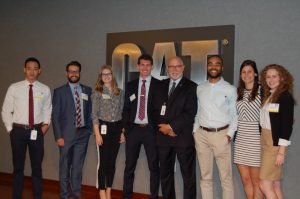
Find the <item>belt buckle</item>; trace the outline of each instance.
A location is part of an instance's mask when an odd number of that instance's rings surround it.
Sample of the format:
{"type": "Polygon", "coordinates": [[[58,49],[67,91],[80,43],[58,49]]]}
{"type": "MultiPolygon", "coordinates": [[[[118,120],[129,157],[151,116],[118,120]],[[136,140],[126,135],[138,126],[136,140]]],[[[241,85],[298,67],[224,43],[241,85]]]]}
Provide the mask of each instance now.
{"type": "Polygon", "coordinates": [[[145,123],[147,124],[141,124],[135,123],[136,126],[140,128],[144,128],[149,124],[145,123]]]}
{"type": "Polygon", "coordinates": [[[30,130],[31,129],[29,125],[24,125],[24,129],[26,130],[30,130]]]}

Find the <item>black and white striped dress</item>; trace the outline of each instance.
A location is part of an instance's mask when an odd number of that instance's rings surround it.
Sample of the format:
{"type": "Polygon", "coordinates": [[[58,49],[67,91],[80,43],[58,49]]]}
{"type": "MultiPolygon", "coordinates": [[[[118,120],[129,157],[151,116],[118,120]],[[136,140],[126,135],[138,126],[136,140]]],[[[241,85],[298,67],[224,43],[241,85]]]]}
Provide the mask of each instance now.
{"type": "Polygon", "coordinates": [[[261,149],[260,138],[259,123],[260,109],[261,101],[260,92],[254,101],[249,102],[249,96],[252,91],[246,90],[244,92],[243,100],[237,101],[236,105],[238,113],[238,124],[237,133],[235,141],[234,154],[234,163],[243,165],[256,167],[260,167],[261,157],[261,149]]]}

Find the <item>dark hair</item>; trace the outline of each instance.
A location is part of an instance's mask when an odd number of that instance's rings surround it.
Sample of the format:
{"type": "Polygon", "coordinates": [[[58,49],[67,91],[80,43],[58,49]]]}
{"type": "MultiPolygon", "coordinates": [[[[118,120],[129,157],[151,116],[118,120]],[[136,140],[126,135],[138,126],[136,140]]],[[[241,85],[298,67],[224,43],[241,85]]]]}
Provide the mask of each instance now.
{"type": "Polygon", "coordinates": [[[258,95],[259,83],[258,68],[257,70],[256,62],[251,60],[246,60],[241,64],[240,71],[239,84],[237,90],[238,97],[237,100],[238,101],[242,100],[243,98],[245,88],[245,84],[241,77],[241,73],[243,68],[246,66],[251,66],[253,68],[255,75],[254,80],[254,84],[251,92],[249,97],[249,101],[254,101],[257,95],[258,95]]]}
{"type": "Polygon", "coordinates": [[[140,64],[140,60],[147,60],[151,62],[151,65],[153,65],[153,60],[152,56],[151,56],[148,54],[142,54],[138,59],[137,65],[138,64],[140,64]]]}
{"type": "Polygon", "coordinates": [[[69,66],[73,65],[78,67],[79,68],[79,72],[81,72],[81,64],[77,61],[72,61],[66,65],[66,71],[68,71],[69,66]]]}
{"type": "Polygon", "coordinates": [[[40,63],[37,58],[33,57],[30,57],[26,59],[24,65],[25,68],[27,66],[25,65],[29,62],[36,62],[38,64],[38,68],[40,68],[40,63]]]}
{"type": "Polygon", "coordinates": [[[214,58],[219,58],[221,61],[222,66],[223,64],[223,57],[222,59],[221,55],[209,55],[207,59],[208,60],[211,58],[216,57],[214,58]]]}

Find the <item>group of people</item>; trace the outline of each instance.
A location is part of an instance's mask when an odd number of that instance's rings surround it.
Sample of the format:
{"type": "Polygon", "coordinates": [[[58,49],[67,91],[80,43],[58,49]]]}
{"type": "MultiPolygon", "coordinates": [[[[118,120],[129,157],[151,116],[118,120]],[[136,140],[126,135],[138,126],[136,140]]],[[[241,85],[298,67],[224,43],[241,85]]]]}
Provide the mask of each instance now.
{"type": "Polygon", "coordinates": [[[238,117],[238,122],[235,140],[234,161],[236,164],[241,177],[245,193],[248,198],[263,199],[265,195],[266,199],[280,199],[284,198],[281,186],[281,180],[283,176],[282,168],[285,161],[285,157],[287,153],[287,148],[291,143],[289,140],[293,129],[295,100],[293,94],[293,77],[286,68],[277,64],[271,64],[264,67],[260,74],[260,82],[258,70],[254,61],[250,60],[245,60],[240,67],[240,76],[239,85],[237,91],[238,95],[236,105],[238,117]]]}
{"type": "Polygon", "coordinates": [[[42,198],[42,164],[44,145],[43,135],[47,132],[51,118],[55,140],[59,148],[60,156],[59,165],[60,199],[80,198],[83,165],[91,132],[94,132],[98,155],[98,168],[97,185],[100,199],[111,199],[111,189],[115,173],[117,155],[121,143],[125,143],[125,164],[123,190],[123,199],[132,199],[135,171],[142,144],[145,150],[150,176],[150,199],[158,199],[160,184],[163,198],[168,199],[175,199],[174,169],[177,156],[183,180],[183,199],[196,199],[196,156],[199,163],[201,174],[200,186],[202,198],[213,199],[213,163],[215,158],[218,169],[222,188],[223,199],[234,199],[234,192],[232,175],[231,148],[231,141],[234,140],[234,161],[240,174],[247,199],[261,199],[265,196],[269,199],[282,199],[283,195],[280,183],[283,175],[282,169],[290,142],[294,118],[293,77],[284,67],[276,64],[266,66],[259,75],[255,61],[245,60],[240,67],[240,81],[237,89],[222,78],[223,60],[219,55],[209,56],[207,60],[207,80],[199,85],[183,76],[185,66],[183,60],[179,57],[170,58],[167,63],[168,78],[161,81],[151,76],[154,61],[150,55],[142,54],[138,59],[137,66],[140,77],[127,83],[123,92],[118,86],[110,65],[101,66],[94,90],[80,83],[81,64],[75,60],[66,65],[66,76],[69,82],[54,90],[52,104],[50,88],[37,80],[41,70],[39,61],[32,57],[26,60],[24,66],[25,80],[11,85],[7,92],[2,109],[2,118],[11,141],[13,160],[13,199],[22,199],[25,154],[28,146],[31,163],[34,199],[42,198]]]}

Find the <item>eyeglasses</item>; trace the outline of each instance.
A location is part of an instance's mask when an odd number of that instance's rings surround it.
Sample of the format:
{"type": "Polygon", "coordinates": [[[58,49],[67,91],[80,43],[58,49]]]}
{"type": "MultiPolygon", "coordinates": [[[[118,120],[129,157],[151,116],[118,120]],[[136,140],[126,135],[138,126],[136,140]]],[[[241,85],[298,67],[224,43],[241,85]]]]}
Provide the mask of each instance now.
{"type": "Polygon", "coordinates": [[[110,76],[113,74],[111,73],[101,73],[101,76],[107,76],[105,77],[110,76]]]}
{"type": "Polygon", "coordinates": [[[183,67],[183,65],[169,65],[168,68],[171,69],[179,69],[183,67]]]}
{"type": "Polygon", "coordinates": [[[81,72],[79,71],[74,71],[68,70],[67,73],[74,74],[79,74],[81,72]]]}

